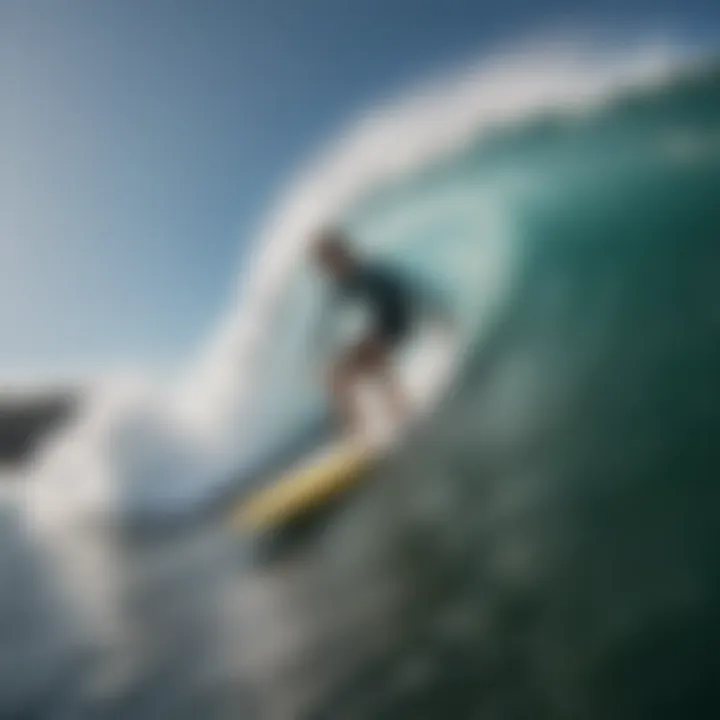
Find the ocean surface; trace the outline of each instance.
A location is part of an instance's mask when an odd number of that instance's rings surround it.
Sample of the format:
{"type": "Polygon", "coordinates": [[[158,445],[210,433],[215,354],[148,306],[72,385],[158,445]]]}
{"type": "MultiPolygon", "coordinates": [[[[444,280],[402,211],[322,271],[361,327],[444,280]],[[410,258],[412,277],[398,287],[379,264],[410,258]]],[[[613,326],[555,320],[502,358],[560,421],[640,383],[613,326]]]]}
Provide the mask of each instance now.
{"type": "MultiPolygon", "coordinates": [[[[641,83],[608,82],[601,98],[573,98],[575,85],[524,111],[463,126],[462,140],[365,183],[337,212],[367,251],[400,262],[444,290],[457,311],[463,339],[461,369],[430,419],[374,471],[363,486],[326,511],[272,537],[241,537],[221,522],[227,499],[268,478],[259,471],[322,420],[323,398],[308,341],[321,300],[310,272],[269,269],[255,283],[281,277],[283,292],[273,294],[272,337],[259,339],[248,320],[236,349],[272,347],[273,365],[258,350],[245,404],[219,393],[233,408],[193,414],[206,424],[177,424],[161,436],[146,414],[126,414],[109,452],[99,429],[118,424],[85,420],[24,476],[3,479],[0,500],[0,718],[133,718],[356,719],[621,720],[718,717],[716,654],[720,628],[720,65],[708,61],[641,83]],[[125,522],[146,501],[153,508],[173,506],[172,522],[125,522]],[[57,457],[75,456],[82,444],[87,478],[57,457]],[[194,427],[216,442],[193,454],[194,427]]],[[[581,89],[601,79],[579,72],[581,89]]],[[[199,382],[194,392],[209,398],[211,387],[199,382]]]]}

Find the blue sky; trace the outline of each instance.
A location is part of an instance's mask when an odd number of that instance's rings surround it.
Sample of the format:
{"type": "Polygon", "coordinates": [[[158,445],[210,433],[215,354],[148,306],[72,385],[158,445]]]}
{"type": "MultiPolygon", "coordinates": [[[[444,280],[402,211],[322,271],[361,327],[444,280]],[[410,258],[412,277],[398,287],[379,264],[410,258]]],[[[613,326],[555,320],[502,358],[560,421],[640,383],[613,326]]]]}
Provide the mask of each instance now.
{"type": "Polygon", "coordinates": [[[469,0],[0,0],[0,380],[31,375],[71,374],[129,364],[174,365],[198,346],[231,295],[244,250],[286,176],[357,110],[446,63],[483,52],[507,39],[560,25],[601,23],[629,31],[657,27],[674,29],[705,43],[720,21],[720,3],[694,0],[619,1],[515,0],[487,3],[469,0]]]}

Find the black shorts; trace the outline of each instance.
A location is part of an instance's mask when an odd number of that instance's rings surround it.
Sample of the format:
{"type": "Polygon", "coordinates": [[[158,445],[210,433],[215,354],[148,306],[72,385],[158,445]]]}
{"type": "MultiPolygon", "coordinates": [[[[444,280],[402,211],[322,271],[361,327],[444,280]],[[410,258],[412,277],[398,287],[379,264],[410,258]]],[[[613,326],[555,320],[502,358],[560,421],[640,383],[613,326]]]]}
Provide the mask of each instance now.
{"type": "Polygon", "coordinates": [[[401,344],[409,336],[410,330],[410,320],[406,313],[400,312],[386,312],[378,316],[375,323],[375,336],[379,338],[390,347],[395,347],[401,344]]]}

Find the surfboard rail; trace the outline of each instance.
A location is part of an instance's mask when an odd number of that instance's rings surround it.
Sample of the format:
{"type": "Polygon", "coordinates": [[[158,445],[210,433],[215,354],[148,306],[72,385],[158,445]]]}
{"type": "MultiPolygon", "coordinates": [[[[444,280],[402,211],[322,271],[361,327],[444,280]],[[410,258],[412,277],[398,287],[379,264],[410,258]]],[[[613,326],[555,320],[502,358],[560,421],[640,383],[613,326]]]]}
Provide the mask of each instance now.
{"type": "Polygon", "coordinates": [[[378,455],[370,446],[350,443],[344,443],[331,449],[320,458],[312,460],[287,472],[269,486],[258,491],[238,503],[231,513],[230,520],[234,527],[248,531],[255,532],[281,525],[323,504],[355,485],[371,467],[378,455]]]}

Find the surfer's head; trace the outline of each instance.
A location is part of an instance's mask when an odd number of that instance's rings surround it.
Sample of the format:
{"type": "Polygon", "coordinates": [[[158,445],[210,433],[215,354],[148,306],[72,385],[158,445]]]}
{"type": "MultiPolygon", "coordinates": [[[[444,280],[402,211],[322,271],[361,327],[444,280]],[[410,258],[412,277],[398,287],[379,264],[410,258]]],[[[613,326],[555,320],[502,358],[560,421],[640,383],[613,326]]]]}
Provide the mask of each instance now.
{"type": "Polygon", "coordinates": [[[339,227],[327,227],[318,233],[315,239],[313,250],[315,259],[322,270],[337,278],[345,277],[352,272],[357,263],[353,250],[345,233],[339,227]]]}

